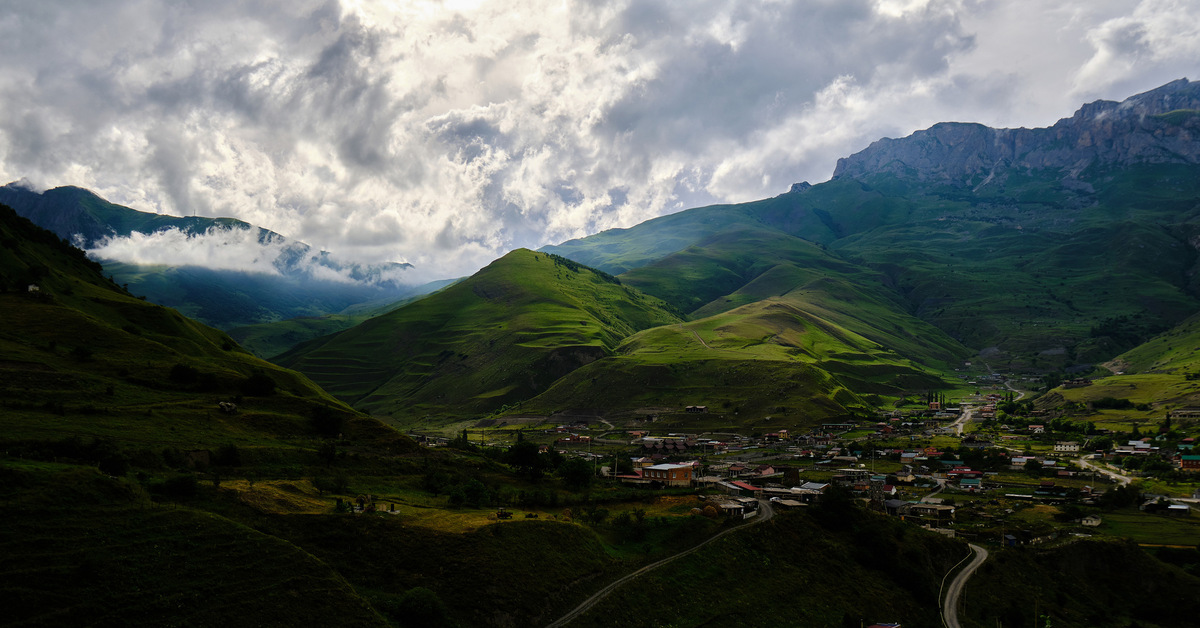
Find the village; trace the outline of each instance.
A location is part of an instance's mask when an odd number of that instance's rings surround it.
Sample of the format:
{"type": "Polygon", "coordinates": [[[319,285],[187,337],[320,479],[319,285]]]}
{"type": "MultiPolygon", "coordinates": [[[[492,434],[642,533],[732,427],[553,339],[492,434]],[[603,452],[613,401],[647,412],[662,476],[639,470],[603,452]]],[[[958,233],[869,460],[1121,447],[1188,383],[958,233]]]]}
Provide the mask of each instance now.
{"type": "MultiPolygon", "coordinates": [[[[1200,541],[1200,524],[1192,509],[1200,500],[1200,455],[1193,454],[1192,417],[1186,409],[1170,414],[1153,434],[1123,433],[1094,428],[1034,410],[1003,389],[949,404],[935,396],[921,407],[885,412],[866,420],[824,424],[799,434],[782,429],[759,434],[656,432],[649,429],[616,430],[596,421],[578,421],[545,429],[544,436],[553,440],[541,447],[590,460],[600,481],[647,489],[692,489],[725,515],[749,519],[758,515],[760,500],[768,500],[775,511],[802,508],[834,495],[859,500],[865,507],[952,537],[1011,545],[1044,543],[1067,537],[1107,534],[1165,543],[1155,535],[1138,533],[1149,517],[1173,519],[1171,538],[1192,545],[1200,541]]],[[[705,406],[688,406],[683,413],[706,413],[705,406]]],[[[1085,379],[1070,384],[1086,387],[1085,379]]]]}

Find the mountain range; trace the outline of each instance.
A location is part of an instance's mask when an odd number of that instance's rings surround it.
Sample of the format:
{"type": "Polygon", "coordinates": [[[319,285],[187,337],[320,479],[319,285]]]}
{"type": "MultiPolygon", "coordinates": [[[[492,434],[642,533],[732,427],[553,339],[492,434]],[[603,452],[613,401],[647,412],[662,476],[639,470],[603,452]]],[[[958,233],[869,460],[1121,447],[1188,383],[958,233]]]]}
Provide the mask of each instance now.
{"type": "Polygon", "coordinates": [[[315,250],[306,244],[233,218],[181,217],[144,212],[108,202],[88,190],[68,186],[37,192],[21,181],[0,187],[0,201],[35,223],[86,250],[104,263],[105,270],[119,283],[157,303],[173,307],[193,318],[224,329],[303,316],[320,316],[368,301],[394,301],[423,291],[406,278],[407,263],[362,264],[341,262],[328,252],[315,250]],[[166,263],[143,263],[114,259],[106,253],[122,240],[158,250],[160,259],[175,259],[179,247],[197,239],[206,239],[209,259],[166,263]]]}
{"type": "MultiPolygon", "coordinates": [[[[534,251],[516,250],[465,280],[398,307],[385,298],[356,317],[327,318],[346,302],[306,305],[328,316],[319,323],[269,322],[243,337],[262,337],[279,364],[299,370],[348,404],[404,424],[444,424],[490,414],[566,414],[660,420],[701,427],[744,427],[772,421],[799,425],[865,413],[906,395],[955,388],[955,369],[970,360],[1036,374],[1086,371],[1142,344],[1200,311],[1200,141],[1200,85],[1183,79],[1121,102],[1095,101],[1047,129],[993,129],[977,124],[943,123],[901,139],[883,139],[839,162],[832,180],[816,185],[798,183],[781,196],[748,203],[697,208],[534,251]],[[682,416],[683,406],[707,407],[703,418],[682,416]]],[[[51,210],[26,211],[63,233],[129,233],[128,220],[84,230],[84,211],[66,228],[51,210]]],[[[74,196],[76,206],[109,206],[79,189],[50,190],[41,197],[74,196]]],[[[140,219],[194,232],[214,224],[147,216],[140,219]]],[[[227,297],[213,287],[196,290],[191,302],[227,297]]],[[[173,284],[161,273],[137,286],[160,284],[167,295],[173,284]]]]}

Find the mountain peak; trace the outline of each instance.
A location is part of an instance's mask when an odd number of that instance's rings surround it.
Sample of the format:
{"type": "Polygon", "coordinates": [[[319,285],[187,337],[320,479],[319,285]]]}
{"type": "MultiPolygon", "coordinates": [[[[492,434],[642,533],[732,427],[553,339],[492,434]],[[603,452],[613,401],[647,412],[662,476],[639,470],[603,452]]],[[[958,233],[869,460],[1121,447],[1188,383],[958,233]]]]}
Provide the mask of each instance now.
{"type": "Polygon", "coordinates": [[[854,178],[881,173],[961,185],[1003,169],[1031,170],[1058,169],[1073,177],[1092,164],[1130,165],[1136,163],[1200,163],[1200,83],[1183,78],[1119,102],[1100,100],[1085,104],[1072,115],[1047,128],[994,129],[977,123],[942,122],[901,139],[883,138],[856,154],[838,160],[833,179],[854,178]]]}

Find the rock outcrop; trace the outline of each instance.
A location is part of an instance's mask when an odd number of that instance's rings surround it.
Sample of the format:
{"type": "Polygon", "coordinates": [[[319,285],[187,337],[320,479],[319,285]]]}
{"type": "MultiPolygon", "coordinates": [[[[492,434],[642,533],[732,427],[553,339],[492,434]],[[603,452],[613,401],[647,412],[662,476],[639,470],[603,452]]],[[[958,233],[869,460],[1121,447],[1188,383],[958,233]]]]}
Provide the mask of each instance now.
{"type": "Polygon", "coordinates": [[[1140,163],[1200,163],[1200,83],[1181,79],[1120,102],[1098,101],[1083,106],[1078,112],[1048,128],[993,129],[979,124],[944,122],[901,139],[882,139],[850,157],[839,159],[832,178],[857,178],[876,173],[887,173],[925,181],[977,186],[1003,171],[1053,169],[1064,171],[1064,177],[1073,179],[1092,165],[1128,166],[1140,163]]]}

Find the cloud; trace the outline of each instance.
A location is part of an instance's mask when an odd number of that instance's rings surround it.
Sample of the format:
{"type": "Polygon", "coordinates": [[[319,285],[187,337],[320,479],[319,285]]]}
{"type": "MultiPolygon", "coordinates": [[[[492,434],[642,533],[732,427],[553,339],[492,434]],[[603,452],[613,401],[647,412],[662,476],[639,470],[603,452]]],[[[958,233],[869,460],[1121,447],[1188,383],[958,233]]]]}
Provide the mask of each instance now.
{"type": "Polygon", "coordinates": [[[201,233],[189,232],[174,227],[150,233],[133,232],[128,236],[107,236],[86,249],[88,254],[97,259],[152,266],[197,266],[215,270],[234,271],[285,277],[300,277],[351,284],[381,284],[412,285],[419,280],[406,266],[395,264],[364,265],[340,260],[335,256],[257,229],[212,227],[201,233]]]}
{"type": "MultiPolygon", "coordinates": [[[[15,3],[0,20],[0,178],[27,178],[40,186],[79,185],[138,209],[185,215],[232,216],[363,262],[408,261],[432,277],[469,273],[516,246],[535,247],[706,203],[744,201],[781,193],[797,180],[826,180],[837,161],[882,136],[901,136],[944,119],[1006,126],[1045,125],[1070,114],[1086,98],[1123,98],[1198,69],[1198,8],[1165,0],[1011,0],[818,0],[813,2],[710,0],[666,4],[655,0],[372,3],[330,0],[164,3],[141,0],[97,0],[87,2],[15,3]]],[[[158,236],[142,242],[109,243],[113,250],[148,255],[152,243],[197,248],[196,259],[215,260],[219,236],[194,240],[158,236]]],[[[261,253],[233,256],[253,265],[261,253]]]]}

